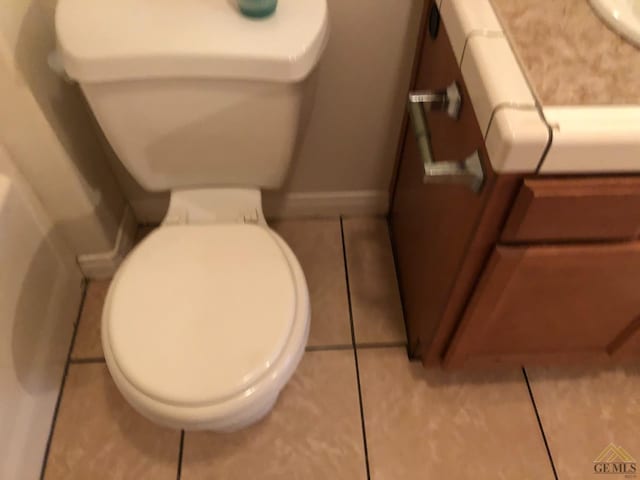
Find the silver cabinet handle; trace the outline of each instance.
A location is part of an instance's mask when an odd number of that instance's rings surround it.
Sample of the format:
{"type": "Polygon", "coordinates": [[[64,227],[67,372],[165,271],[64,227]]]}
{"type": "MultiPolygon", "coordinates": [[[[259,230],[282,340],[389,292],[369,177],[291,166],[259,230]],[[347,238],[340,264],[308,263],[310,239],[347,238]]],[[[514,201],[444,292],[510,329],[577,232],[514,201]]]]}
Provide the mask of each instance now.
{"type": "Polygon", "coordinates": [[[465,184],[476,193],[481,191],[484,181],[484,174],[478,151],[461,161],[454,161],[434,162],[429,131],[425,119],[425,111],[437,110],[446,112],[449,117],[457,119],[459,115],[461,104],[461,97],[459,89],[454,82],[443,91],[425,91],[409,92],[408,109],[422,159],[424,168],[423,183],[452,183],[465,184]]]}

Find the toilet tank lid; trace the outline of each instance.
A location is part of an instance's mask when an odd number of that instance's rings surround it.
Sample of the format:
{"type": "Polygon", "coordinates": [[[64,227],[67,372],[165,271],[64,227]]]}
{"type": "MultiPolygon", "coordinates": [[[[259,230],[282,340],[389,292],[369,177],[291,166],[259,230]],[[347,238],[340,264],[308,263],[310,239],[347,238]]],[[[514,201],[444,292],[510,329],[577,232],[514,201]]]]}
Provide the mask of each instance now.
{"type": "Polygon", "coordinates": [[[326,43],[328,32],[328,16],[326,0],[278,0],[277,12],[263,20],[244,17],[237,8],[237,0],[59,0],[56,11],[56,29],[59,48],[67,75],[80,82],[97,82],[160,77],[198,77],[296,82],[305,78],[317,63],[326,43]]]}

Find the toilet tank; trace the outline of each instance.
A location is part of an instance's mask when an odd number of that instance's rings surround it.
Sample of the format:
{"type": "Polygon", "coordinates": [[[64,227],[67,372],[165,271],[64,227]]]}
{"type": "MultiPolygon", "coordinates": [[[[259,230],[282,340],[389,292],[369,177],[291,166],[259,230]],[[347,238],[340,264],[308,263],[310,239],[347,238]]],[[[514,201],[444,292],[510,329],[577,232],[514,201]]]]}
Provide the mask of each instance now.
{"type": "Polygon", "coordinates": [[[201,79],[151,79],[135,81],[125,81],[81,84],[82,89],[100,125],[113,148],[129,172],[145,188],[153,191],[213,185],[256,186],[270,188],[280,186],[288,169],[297,137],[302,103],[305,92],[305,82],[287,83],[201,79]]]}
{"type": "Polygon", "coordinates": [[[280,0],[275,15],[259,21],[242,16],[232,0],[155,0],[59,0],[56,12],[56,29],[59,49],[67,75],[78,82],[105,135],[127,169],[142,186],[153,191],[209,186],[249,186],[273,188],[281,184],[287,172],[300,131],[302,116],[312,93],[313,73],[326,43],[328,33],[326,0],[280,0]]]}

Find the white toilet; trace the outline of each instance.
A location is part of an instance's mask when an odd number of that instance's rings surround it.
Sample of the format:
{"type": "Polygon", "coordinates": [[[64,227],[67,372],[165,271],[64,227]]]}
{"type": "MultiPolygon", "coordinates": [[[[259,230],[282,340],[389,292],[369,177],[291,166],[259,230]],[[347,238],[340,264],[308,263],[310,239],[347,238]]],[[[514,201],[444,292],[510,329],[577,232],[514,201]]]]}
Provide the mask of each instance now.
{"type": "Polygon", "coordinates": [[[261,21],[241,16],[233,0],[59,0],[56,13],[58,44],[66,73],[79,83],[97,119],[120,160],[143,187],[153,191],[171,191],[170,207],[162,224],[133,250],[116,273],[106,298],[102,321],[102,340],[106,362],[118,388],[135,409],[157,423],[180,429],[236,430],[257,421],[269,411],[303,355],[308,335],[310,312],[307,284],[297,259],[285,242],[267,226],[262,212],[260,188],[277,188],[284,180],[299,131],[300,120],[309,91],[309,79],[323,51],[328,33],[326,0],[280,0],[275,15],[261,21]]]}

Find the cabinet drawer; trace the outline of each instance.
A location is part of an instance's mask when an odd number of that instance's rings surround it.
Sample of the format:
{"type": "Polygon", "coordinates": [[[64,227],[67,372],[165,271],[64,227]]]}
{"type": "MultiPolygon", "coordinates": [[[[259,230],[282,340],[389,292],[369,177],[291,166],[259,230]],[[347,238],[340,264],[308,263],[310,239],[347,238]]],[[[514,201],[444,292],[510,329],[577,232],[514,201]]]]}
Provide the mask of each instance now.
{"type": "Polygon", "coordinates": [[[503,232],[501,239],[505,242],[605,240],[619,240],[636,238],[640,232],[640,177],[614,177],[616,178],[540,179],[529,179],[525,181],[517,197],[503,232]]]}
{"type": "Polygon", "coordinates": [[[449,366],[480,365],[489,363],[528,364],[553,362],[564,358],[604,360],[631,356],[640,354],[640,242],[606,244],[516,247],[499,246],[495,249],[476,289],[446,356],[445,363],[449,366]]]}

